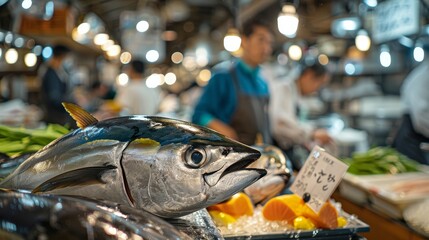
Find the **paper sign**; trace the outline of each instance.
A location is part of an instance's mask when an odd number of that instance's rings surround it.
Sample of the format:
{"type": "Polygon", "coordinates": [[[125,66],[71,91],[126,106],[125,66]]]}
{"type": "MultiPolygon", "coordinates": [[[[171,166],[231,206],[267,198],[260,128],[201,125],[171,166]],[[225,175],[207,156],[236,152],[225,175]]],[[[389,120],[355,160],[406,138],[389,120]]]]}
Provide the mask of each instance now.
{"type": "Polygon", "coordinates": [[[348,168],[348,165],[337,159],[326,152],[318,146],[315,146],[310,154],[301,170],[300,170],[296,179],[290,188],[290,190],[304,199],[304,194],[310,194],[310,199],[307,203],[314,211],[318,212],[322,206],[330,197],[342,179],[348,168]]]}
{"type": "Polygon", "coordinates": [[[420,19],[419,8],[419,0],[391,0],[389,1],[384,1],[377,6],[375,12],[375,16],[373,22],[372,36],[375,43],[380,43],[395,39],[405,35],[411,35],[417,33],[419,30],[419,23],[420,19]]]}

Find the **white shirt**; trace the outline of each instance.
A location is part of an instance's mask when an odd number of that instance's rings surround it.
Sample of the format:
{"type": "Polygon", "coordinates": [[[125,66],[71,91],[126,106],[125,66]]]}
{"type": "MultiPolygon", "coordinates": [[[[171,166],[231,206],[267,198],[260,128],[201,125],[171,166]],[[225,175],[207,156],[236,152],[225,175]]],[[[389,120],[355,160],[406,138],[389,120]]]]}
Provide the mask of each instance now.
{"type": "Polygon", "coordinates": [[[405,104],[406,108],[410,114],[413,126],[416,131],[425,136],[429,138],[429,60],[426,60],[414,69],[407,77],[404,81],[401,90],[401,97],[405,104]]]}
{"type": "Polygon", "coordinates": [[[296,114],[296,107],[300,105],[301,95],[294,80],[289,80],[287,81],[270,81],[270,91],[271,95],[270,102],[270,110],[269,108],[271,125],[273,136],[281,147],[285,149],[297,144],[303,144],[311,140],[311,133],[313,129],[312,125],[301,123],[296,114]]]}
{"type": "Polygon", "coordinates": [[[152,115],[157,114],[160,102],[160,93],[158,88],[148,88],[145,81],[141,79],[139,80],[130,80],[128,84],[118,89],[118,95],[116,98],[117,102],[122,106],[124,112],[128,115],[152,115]]]}

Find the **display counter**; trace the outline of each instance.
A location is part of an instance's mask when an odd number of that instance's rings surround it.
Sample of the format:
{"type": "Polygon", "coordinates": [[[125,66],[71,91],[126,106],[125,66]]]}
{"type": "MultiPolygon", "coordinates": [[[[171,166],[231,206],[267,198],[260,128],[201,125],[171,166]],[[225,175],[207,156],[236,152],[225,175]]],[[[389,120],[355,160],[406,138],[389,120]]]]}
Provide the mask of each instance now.
{"type": "Polygon", "coordinates": [[[423,240],[428,238],[416,232],[407,225],[404,221],[395,219],[386,215],[380,211],[373,208],[367,204],[358,204],[351,201],[344,197],[337,191],[333,194],[333,198],[337,201],[341,203],[344,211],[354,214],[360,219],[371,227],[371,231],[366,233],[360,233],[369,240],[385,239],[394,240],[423,240]]]}

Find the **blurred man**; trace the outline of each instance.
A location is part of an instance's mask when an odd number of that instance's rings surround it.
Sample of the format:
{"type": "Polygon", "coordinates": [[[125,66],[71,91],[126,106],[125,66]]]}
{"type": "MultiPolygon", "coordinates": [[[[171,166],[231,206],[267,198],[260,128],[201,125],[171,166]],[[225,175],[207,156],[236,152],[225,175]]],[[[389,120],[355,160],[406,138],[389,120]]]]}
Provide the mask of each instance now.
{"type": "Polygon", "coordinates": [[[134,60],[125,66],[124,72],[129,76],[129,82],[124,86],[119,88],[117,95],[115,99],[123,109],[123,114],[130,115],[153,115],[157,113],[159,108],[160,100],[160,93],[158,88],[150,88],[146,85],[146,81],[143,76],[145,70],[145,66],[143,62],[139,60],[134,60]]]}
{"type": "Polygon", "coordinates": [[[270,132],[268,116],[268,107],[269,93],[267,84],[260,74],[260,65],[270,57],[272,51],[273,33],[268,25],[258,19],[254,19],[244,24],[241,32],[243,53],[242,57],[238,60],[228,69],[224,69],[215,73],[205,88],[203,93],[195,108],[192,121],[200,125],[207,126],[229,137],[250,145],[254,144],[257,140],[257,136],[261,136],[261,141],[268,143],[272,141],[270,132]]]}
{"type": "Polygon", "coordinates": [[[303,146],[309,149],[313,143],[324,145],[332,142],[332,139],[325,129],[316,129],[310,125],[301,123],[299,119],[299,113],[302,97],[316,93],[320,88],[328,82],[329,76],[327,69],[319,63],[304,67],[298,78],[285,81],[279,81],[272,84],[271,88],[272,96],[270,104],[270,117],[273,134],[278,146],[284,150],[294,165],[294,168],[299,169],[302,165],[295,156],[293,150],[295,146],[303,146]]]}
{"type": "Polygon", "coordinates": [[[423,145],[429,144],[429,96],[428,92],[429,88],[429,60],[425,60],[410,73],[404,81],[401,90],[401,97],[406,107],[406,112],[402,119],[402,123],[395,138],[393,145],[398,151],[412,159],[424,164],[429,164],[429,151],[422,149],[423,145]]]}
{"type": "Polygon", "coordinates": [[[41,102],[44,113],[44,121],[51,123],[65,124],[67,123],[72,124],[73,122],[69,115],[62,106],[62,102],[74,102],[71,92],[73,91],[70,86],[67,72],[63,68],[62,64],[70,52],[68,47],[61,45],[57,45],[53,47],[53,55],[47,65],[46,71],[42,74],[41,93],[41,102]]]}

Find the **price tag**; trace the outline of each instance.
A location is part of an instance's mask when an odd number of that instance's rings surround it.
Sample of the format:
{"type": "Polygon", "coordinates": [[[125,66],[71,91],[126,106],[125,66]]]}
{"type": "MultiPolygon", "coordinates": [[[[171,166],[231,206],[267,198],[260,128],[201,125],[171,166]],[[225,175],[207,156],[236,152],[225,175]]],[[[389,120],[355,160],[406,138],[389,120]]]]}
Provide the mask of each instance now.
{"type": "Polygon", "coordinates": [[[346,172],[348,168],[348,165],[337,159],[329,154],[322,148],[315,146],[310,154],[301,170],[300,170],[296,179],[290,188],[290,190],[304,199],[304,194],[310,194],[310,200],[306,203],[316,212],[318,212],[324,203],[328,200],[346,172]]]}

